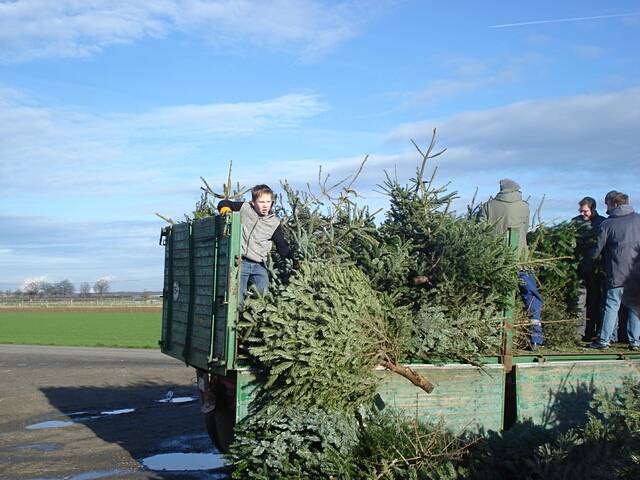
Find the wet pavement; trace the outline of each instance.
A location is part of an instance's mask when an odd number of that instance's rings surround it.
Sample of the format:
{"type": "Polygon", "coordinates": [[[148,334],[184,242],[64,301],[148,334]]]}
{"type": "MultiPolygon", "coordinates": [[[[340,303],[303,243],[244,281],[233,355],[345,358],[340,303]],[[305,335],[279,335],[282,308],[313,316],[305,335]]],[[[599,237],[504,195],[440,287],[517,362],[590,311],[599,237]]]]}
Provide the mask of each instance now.
{"type": "Polygon", "coordinates": [[[0,478],[4,480],[60,480],[135,479],[209,480],[226,478],[223,456],[213,447],[205,429],[195,386],[195,371],[178,361],[152,350],[51,347],[0,345],[0,478]]]}

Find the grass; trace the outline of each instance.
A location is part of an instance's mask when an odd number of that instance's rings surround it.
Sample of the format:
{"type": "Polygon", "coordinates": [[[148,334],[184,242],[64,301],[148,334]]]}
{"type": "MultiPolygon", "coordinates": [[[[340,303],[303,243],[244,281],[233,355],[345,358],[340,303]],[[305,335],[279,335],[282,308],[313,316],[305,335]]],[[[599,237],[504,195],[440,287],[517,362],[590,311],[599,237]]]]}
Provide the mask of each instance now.
{"type": "Polygon", "coordinates": [[[24,309],[24,311],[0,311],[0,343],[9,344],[53,345],[62,346],[91,346],[145,348],[157,348],[161,332],[161,311],[119,311],[115,309],[109,309],[74,311],[70,309],[65,311],[53,311],[24,309]]]}

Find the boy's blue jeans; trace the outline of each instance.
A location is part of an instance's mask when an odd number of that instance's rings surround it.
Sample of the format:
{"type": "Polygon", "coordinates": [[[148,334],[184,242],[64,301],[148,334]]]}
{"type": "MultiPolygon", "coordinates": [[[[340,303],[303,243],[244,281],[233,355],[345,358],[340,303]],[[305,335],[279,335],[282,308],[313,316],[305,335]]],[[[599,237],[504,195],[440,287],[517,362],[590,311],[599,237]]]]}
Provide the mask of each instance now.
{"type": "Polygon", "coordinates": [[[240,305],[243,305],[245,296],[249,285],[254,285],[257,291],[264,294],[268,289],[269,283],[269,279],[268,272],[263,263],[254,262],[243,258],[241,262],[240,283],[239,289],[240,305]]]}
{"type": "MultiPolygon", "coordinates": [[[[624,287],[614,287],[606,290],[602,321],[602,327],[599,338],[599,342],[606,345],[610,343],[613,332],[617,330],[618,316],[618,312],[622,303],[622,299],[624,291],[624,287]]],[[[629,345],[634,346],[640,346],[640,323],[639,312],[634,308],[628,306],[628,317],[627,332],[629,345]]]]}
{"type": "Polygon", "coordinates": [[[520,295],[525,305],[530,323],[529,329],[532,343],[540,345],[544,344],[544,339],[541,321],[542,308],[543,304],[541,296],[538,292],[536,282],[534,277],[531,273],[524,271],[520,271],[519,276],[522,283],[520,286],[520,295]]]}

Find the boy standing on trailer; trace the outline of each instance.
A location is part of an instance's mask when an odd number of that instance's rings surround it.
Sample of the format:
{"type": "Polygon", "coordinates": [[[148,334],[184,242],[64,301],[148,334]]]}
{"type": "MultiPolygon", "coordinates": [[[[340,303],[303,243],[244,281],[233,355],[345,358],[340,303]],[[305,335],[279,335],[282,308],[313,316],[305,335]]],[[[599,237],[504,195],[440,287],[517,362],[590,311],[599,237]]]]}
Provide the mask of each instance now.
{"type": "Polygon", "coordinates": [[[249,202],[225,200],[220,201],[217,208],[222,215],[234,211],[239,211],[242,225],[241,265],[240,284],[239,294],[241,306],[244,302],[244,298],[249,285],[254,285],[258,292],[263,293],[268,290],[269,282],[269,276],[265,263],[274,243],[280,256],[293,260],[291,249],[284,237],[283,229],[277,216],[271,211],[274,201],[274,192],[270,187],[264,184],[258,184],[251,189],[252,200],[249,202]]]}

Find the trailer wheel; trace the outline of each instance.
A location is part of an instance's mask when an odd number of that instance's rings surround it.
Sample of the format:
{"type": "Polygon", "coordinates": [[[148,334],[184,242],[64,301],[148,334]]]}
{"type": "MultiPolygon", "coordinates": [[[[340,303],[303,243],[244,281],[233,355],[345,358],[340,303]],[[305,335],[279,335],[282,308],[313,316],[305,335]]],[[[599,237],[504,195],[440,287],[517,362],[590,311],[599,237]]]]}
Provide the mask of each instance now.
{"type": "Polygon", "coordinates": [[[205,422],[208,434],[215,445],[222,453],[227,453],[233,440],[235,423],[235,405],[229,398],[225,389],[218,386],[216,394],[216,406],[214,410],[205,414],[205,422]]]}

